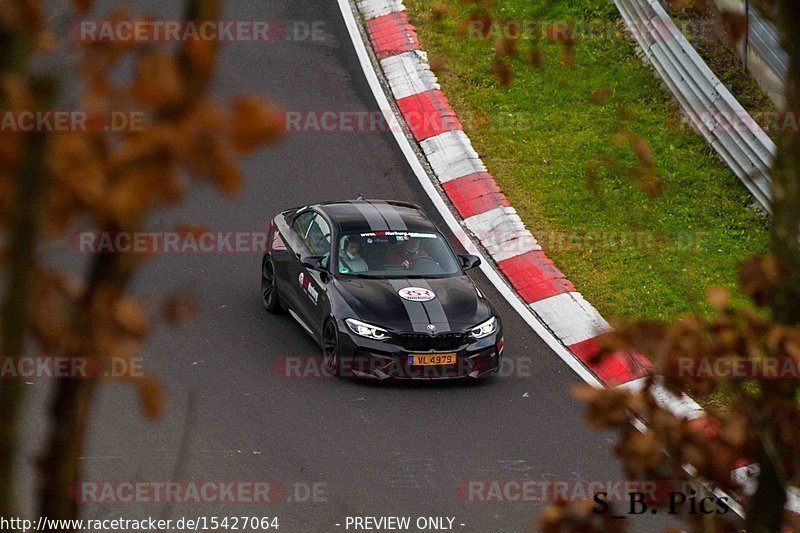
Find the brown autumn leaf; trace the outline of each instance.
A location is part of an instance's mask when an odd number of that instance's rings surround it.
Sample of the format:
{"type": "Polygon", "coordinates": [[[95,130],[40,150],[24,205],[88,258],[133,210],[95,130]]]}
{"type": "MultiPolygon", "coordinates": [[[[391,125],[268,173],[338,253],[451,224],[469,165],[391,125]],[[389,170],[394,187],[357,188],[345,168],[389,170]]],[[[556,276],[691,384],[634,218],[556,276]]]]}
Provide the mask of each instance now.
{"type": "Polygon", "coordinates": [[[657,174],[654,163],[654,155],[652,150],[647,142],[637,134],[627,129],[623,128],[616,132],[612,137],[613,142],[617,145],[622,145],[627,144],[633,152],[637,159],[636,164],[629,169],[631,176],[636,179],[643,192],[651,197],[655,197],[662,191],[663,185],[657,174]]]}
{"type": "Polygon", "coordinates": [[[726,37],[734,44],[738,43],[747,35],[749,23],[747,16],[743,13],[727,10],[721,10],[717,12],[717,20],[721,27],[726,37]]]}
{"type": "MultiPolygon", "coordinates": [[[[106,74],[128,53],[144,48],[147,42],[135,39],[134,33],[115,39],[90,40],[82,43],[87,53],[81,66],[83,71],[102,71],[106,74]]],[[[125,21],[133,21],[134,19],[130,6],[122,5],[112,8],[105,19],[114,26],[125,21]]],[[[153,18],[143,17],[142,22],[151,23],[153,18]]]]}
{"type": "Polygon", "coordinates": [[[12,183],[16,178],[19,168],[23,144],[23,136],[20,134],[15,134],[8,132],[0,136],[0,179],[7,183],[12,183]]]}
{"type": "Polygon", "coordinates": [[[118,178],[107,194],[103,208],[108,217],[124,227],[134,225],[154,206],[155,191],[148,185],[155,182],[144,175],[144,171],[134,168],[127,168],[125,172],[118,178]]]}
{"type": "Polygon", "coordinates": [[[574,24],[561,21],[557,22],[550,22],[545,28],[545,33],[544,35],[547,40],[564,44],[574,44],[575,40],[574,31],[574,24]]]}
{"type": "Polygon", "coordinates": [[[785,345],[786,341],[793,330],[793,328],[781,325],[773,325],[767,333],[764,343],[770,355],[780,357],[786,355],[785,345]]]}
{"type": "Polygon", "coordinates": [[[599,429],[615,426],[624,423],[629,419],[630,411],[635,409],[639,406],[637,398],[628,390],[614,388],[610,389],[604,388],[596,388],[586,385],[580,385],[572,388],[572,395],[577,398],[587,403],[586,421],[589,426],[599,429]]]}
{"type": "Polygon", "coordinates": [[[433,21],[438,23],[444,21],[446,18],[454,16],[456,13],[455,9],[450,6],[445,4],[440,3],[433,6],[431,10],[431,17],[433,21]]]}
{"type": "Polygon", "coordinates": [[[513,78],[513,71],[509,65],[504,60],[498,56],[495,56],[492,64],[491,71],[496,75],[501,86],[506,87],[510,86],[513,78]]]}
{"type": "Polygon", "coordinates": [[[725,310],[729,305],[731,296],[729,290],[723,287],[713,286],[706,289],[705,293],[706,295],[706,299],[713,307],[719,311],[725,310]]]}
{"type": "Polygon", "coordinates": [[[506,36],[498,39],[497,40],[494,47],[495,53],[499,55],[499,56],[512,58],[517,57],[518,53],[517,46],[517,41],[512,38],[508,36],[506,36]]]}
{"type": "Polygon", "coordinates": [[[568,502],[560,499],[540,513],[538,523],[531,528],[531,532],[552,533],[605,533],[615,531],[620,532],[625,531],[624,522],[610,518],[615,514],[612,505],[608,513],[595,513],[595,502],[591,500],[568,502]]]}
{"type": "Polygon", "coordinates": [[[632,120],[636,117],[633,111],[629,106],[622,105],[617,109],[617,114],[621,120],[632,120]]]}
{"type": "Polygon", "coordinates": [[[146,336],[149,326],[147,318],[144,312],[138,304],[129,298],[124,297],[117,300],[113,308],[113,317],[118,327],[126,333],[137,339],[142,339],[146,336]]]}
{"type": "Polygon", "coordinates": [[[647,472],[652,471],[658,468],[662,461],[661,456],[663,444],[661,440],[652,431],[642,432],[634,430],[628,432],[626,440],[617,445],[616,450],[617,455],[624,460],[627,468],[634,472],[647,472]]]}
{"type": "Polygon", "coordinates": [[[774,284],[784,275],[788,272],[788,270],[785,265],[781,264],[780,260],[773,254],[769,254],[764,257],[763,263],[764,273],[768,281],[774,284]]]}
{"type": "Polygon", "coordinates": [[[74,345],[77,333],[73,330],[70,319],[79,299],[83,296],[84,289],[81,283],[73,278],[68,278],[60,273],[49,271],[41,271],[36,273],[33,288],[30,322],[35,337],[41,349],[46,352],[54,352],[66,346],[74,345]]]}
{"type": "Polygon", "coordinates": [[[639,352],[649,354],[657,351],[667,332],[667,327],[662,323],[642,321],[634,324],[623,325],[608,332],[601,336],[598,340],[601,346],[601,351],[607,353],[614,353],[633,349],[639,352]]]}
{"type": "Polygon", "coordinates": [[[157,420],[162,416],[164,408],[164,396],[162,388],[159,382],[153,376],[146,376],[135,379],[141,407],[144,415],[149,420],[157,420]]]}
{"type": "MultiPolygon", "coordinates": [[[[229,196],[234,196],[241,188],[242,176],[234,160],[233,146],[225,141],[223,134],[224,119],[216,106],[205,101],[196,107],[181,123],[179,131],[182,133],[183,141],[178,148],[180,162],[191,174],[214,183],[222,192],[229,196]]],[[[259,132],[247,131],[248,135],[259,132]]]]}
{"type": "Polygon", "coordinates": [[[263,102],[260,98],[253,97],[241,97],[236,99],[233,105],[231,116],[231,134],[233,145],[239,154],[249,153],[263,144],[275,141],[285,132],[285,117],[278,107],[263,102]]]}
{"type": "Polygon", "coordinates": [[[487,8],[479,7],[470,12],[467,18],[459,25],[458,32],[460,36],[465,37],[473,38],[479,35],[486,40],[492,30],[493,18],[487,8]]]}
{"type": "Polygon", "coordinates": [[[599,88],[592,91],[588,101],[592,104],[598,105],[605,104],[610,99],[611,95],[607,89],[603,88],[599,88]]]}
{"type": "Polygon", "coordinates": [[[796,328],[792,328],[787,332],[783,342],[783,350],[788,356],[793,357],[795,361],[800,362],[800,332],[796,328]]]}
{"type": "Polygon", "coordinates": [[[6,15],[0,17],[0,22],[13,21],[12,26],[21,26],[27,32],[32,35],[41,31],[44,25],[44,19],[43,6],[41,2],[30,0],[19,0],[8,5],[1,6],[6,15]]]}
{"type": "MultiPolygon", "coordinates": [[[[97,358],[108,364],[113,360],[119,362],[113,364],[126,363],[130,368],[130,363],[140,356],[142,345],[141,340],[127,336],[114,329],[109,329],[106,324],[96,324],[92,331],[92,339],[91,352],[97,354],[97,358]]],[[[123,375],[113,376],[120,378],[126,377],[123,375]]]]}
{"type": "Polygon", "coordinates": [[[36,34],[33,41],[33,46],[37,53],[43,53],[43,54],[55,52],[58,47],[58,39],[52,32],[43,31],[36,34]]]}
{"type": "Polygon", "coordinates": [[[203,79],[209,79],[214,68],[216,57],[216,47],[214,41],[200,39],[186,41],[183,49],[189,65],[197,76],[203,79]]]}
{"type": "Polygon", "coordinates": [[[79,13],[83,14],[88,12],[91,10],[93,2],[92,0],[73,0],[73,4],[75,8],[79,13]]]}
{"type": "Polygon", "coordinates": [[[653,152],[648,143],[641,137],[635,134],[631,134],[629,141],[630,146],[639,160],[640,164],[647,166],[652,166],[654,158],[653,152]]]}
{"type": "Polygon", "coordinates": [[[565,46],[562,51],[562,61],[565,67],[569,68],[573,68],[576,63],[576,58],[573,52],[572,48],[565,46]]]}
{"type": "Polygon", "coordinates": [[[738,416],[728,416],[721,420],[719,425],[718,432],[719,438],[735,447],[739,447],[744,446],[748,439],[748,422],[746,417],[743,413],[738,416]]]}
{"type": "Polygon", "coordinates": [[[216,173],[214,179],[217,186],[226,196],[233,197],[239,193],[241,189],[243,181],[243,177],[237,165],[230,159],[225,159],[220,161],[216,169],[216,173]]]}
{"type": "Polygon", "coordinates": [[[0,171],[0,229],[6,228],[9,224],[12,211],[12,206],[14,202],[16,189],[15,184],[9,177],[4,176],[2,171],[0,171]]]}
{"type": "Polygon", "coordinates": [[[540,513],[539,520],[539,527],[541,531],[546,533],[563,531],[562,527],[562,523],[566,516],[565,510],[566,502],[562,501],[555,505],[549,506],[540,513]]]}
{"type": "Polygon", "coordinates": [[[131,90],[132,95],[142,103],[155,109],[176,105],[184,95],[184,88],[176,58],[172,54],[165,52],[157,52],[143,56],[136,65],[134,80],[131,90]]]}
{"type": "Polygon", "coordinates": [[[713,339],[715,346],[715,351],[722,354],[740,354],[742,345],[740,341],[742,340],[740,335],[738,329],[732,326],[725,326],[718,329],[713,332],[713,339]]]}
{"type": "Polygon", "coordinates": [[[447,71],[447,65],[445,57],[442,55],[438,54],[430,57],[429,64],[431,71],[435,74],[439,75],[442,73],[447,71]]]}
{"type": "Polygon", "coordinates": [[[49,147],[48,162],[52,175],[54,186],[60,189],[59,193],[67,195],[70,200],[74,200],[85,206],[94,206],[103,200],[106,186],[106,175],[102,160],[90,136],[79,133],[70,132],[53,134],[49,147]]]}
{"type": "Polygon", "coordinates": [[[2,94],[5,100],[4,104],[8,108],[22,109],[31,107],[33,100],[33,95],[25,77],[17,73],[4,72],[0,78],[0,94],[2,94]]]}
{"type": "Polygon", "coordinates": [[[174,294],[167,299],[163,307],[163,315],[166,322],[172,325],[178,325],[186,323],[196,317],[199,312],[199,306],[195,299],[183,294],[174,294]]]}
{"type": "Polygon", "coordinates": [[[538,46],[533,46],[528,49],[527,59],[529,64],[535,68],[541,68],[544,64],[544,56],[541,50],[538,46]]]}
{"type": "Polygon", "coordinates": [[[116,176],[127,171],[134,166],[146,164],[158,158],[158,164],[163,167],[176,153],[189,152],[192,140],[188,131],[184,131],[171,125],[155,124],[142,131],[130,132],[123,136],[121,145],[107,156],[106,166],[109,174],[116,176]]]}
{"type": "Polygon", "coordinates": [[[752,300],[757,305],[762,307],[768,305],[772,298],[773,285],[777,278],[775,274],[776,270],[780,270],[776,265],[777,259],[772,256],[755,256],[744,263],[739,270],[739,283],[741,292],[752,300]]]}

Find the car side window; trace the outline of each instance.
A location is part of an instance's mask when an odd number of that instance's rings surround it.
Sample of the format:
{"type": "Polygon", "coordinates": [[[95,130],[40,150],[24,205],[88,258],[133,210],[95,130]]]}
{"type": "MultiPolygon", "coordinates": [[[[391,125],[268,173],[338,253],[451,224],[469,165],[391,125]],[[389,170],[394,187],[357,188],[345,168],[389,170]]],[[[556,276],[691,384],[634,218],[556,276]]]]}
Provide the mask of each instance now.
{"type": "Polygon", "coordinates": [[[308,211],[297,216],[293,222],[292,228],[297,234],[301,239],[305,240],[311,221],[315,214],[314,212],[308,211]]]}
{"type": "Polygon", "coordinates": [[[324,256],[330,253],[331,245],[331,236],[330,228],[326,220],[320,214],[313,213],[309,225],[308,230],[305,237],[305,241],[307,246],[313,255],[318,256],[324,256]]]}

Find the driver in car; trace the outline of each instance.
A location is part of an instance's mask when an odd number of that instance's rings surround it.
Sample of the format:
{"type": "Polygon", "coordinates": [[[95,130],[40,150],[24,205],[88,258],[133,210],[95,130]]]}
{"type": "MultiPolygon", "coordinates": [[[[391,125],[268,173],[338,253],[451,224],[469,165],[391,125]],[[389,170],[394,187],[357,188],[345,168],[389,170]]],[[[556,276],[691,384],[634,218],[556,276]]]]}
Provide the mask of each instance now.
{"type": "Polygon", "coordinates": [[[385,261],[386,265],[397,266],[403,266],[406,270],[410,270],[415,260],[423,259],[431,259],[429,255],[421,248],[421,238],[410,237],[406,240],[401,245],[394,248],[388,253],[385,261]]]}

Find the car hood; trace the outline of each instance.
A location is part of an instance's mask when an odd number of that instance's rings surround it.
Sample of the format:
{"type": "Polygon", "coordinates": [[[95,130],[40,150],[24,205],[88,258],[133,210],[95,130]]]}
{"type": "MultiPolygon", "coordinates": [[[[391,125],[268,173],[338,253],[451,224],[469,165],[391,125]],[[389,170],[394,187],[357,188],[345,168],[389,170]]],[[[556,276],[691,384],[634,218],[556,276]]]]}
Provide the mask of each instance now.
{"type": "Polygon", "coordinates": [[[376,325],[385,326],[395,331],[412,332],[430,332],[429,325],[435,326],[435,332],[462,331],[488,319],[493,313],[492,308],[486,300],[479,296],[473,283],[466,275],[457,277],[424,279],[392,279],[338,278],[336,283],[340,293],[355,314],[354,318],[376,325]],[[403,289],[413,287],[431,290],[436,295],[432,300],[421,302],[405,300],[398,293],[403,289]]]}

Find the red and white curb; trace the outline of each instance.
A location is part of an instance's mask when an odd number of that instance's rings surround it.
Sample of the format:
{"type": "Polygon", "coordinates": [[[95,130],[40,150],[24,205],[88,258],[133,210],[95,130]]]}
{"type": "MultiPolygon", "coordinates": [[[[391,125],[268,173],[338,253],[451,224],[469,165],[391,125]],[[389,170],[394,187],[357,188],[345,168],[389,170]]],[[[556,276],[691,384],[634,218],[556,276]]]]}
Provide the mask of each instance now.
{"type": "Polygon", "coordinates": [[[519,296],[563,344],[606,385],[620,384],[645,376],[650,367],[648,360],[639,354],[626,352],[597,364],[593,359],[600,349],[594,339],[608,330],[608,323],[551,261],[502,193],[475,150],[443,93],[423,51],[417,50],[419,40],[401,2],[392,0],[358,0],[358,7],[365,19],[366,32],[397,106],[445,193],[462,218],[462,223],[479,241],[519,296]]]}
{"type": "MultiPolygon", "coordinates": [[[[521,316],[554,351],[586,382],[594,386],[620,386],[636,390],[641,388],[652,365],[642,354],[624,351],[600,362],[594,360],[600,349],[596,339],[611,327],[547,256],[505,197],[475,150],[440,87],[423,51],[419,50],[419,40],[401,0],[354,0],[365,21],[363,26],[374,56],[369,55],[349,0],[337,0],[362,67],[380,108],[392,125],[398,118],[375,71],[377,62],[396,106],[417,146],[413,147],[400,127],[391,130],[420,183],[452,231],[470,253],[490,256],[505,279],[485,260],[481,270],[521,316]],[[434,187],[417,157],[425,158],[441,188],[434,187]],[[458,221],[443,199],[442,190],[460,217],[458,221]],[[472,237],[480,243],[482,250],[473,245],[472,237]]],[[[652,393],[660,404],[678,416],[691,420],[702,416],[704,410],[685,394],[677,396],[656,385],[652,393]]],[[[738,480],[750,479],[754,466],[741,466],[731,474],[738,480]]],[[[796,512],[800,509],[800,499],[795,498],[786,506],[796,512]]],[[[732,503],[732,509],[741,515],[741,507],[732,503]]]]}

